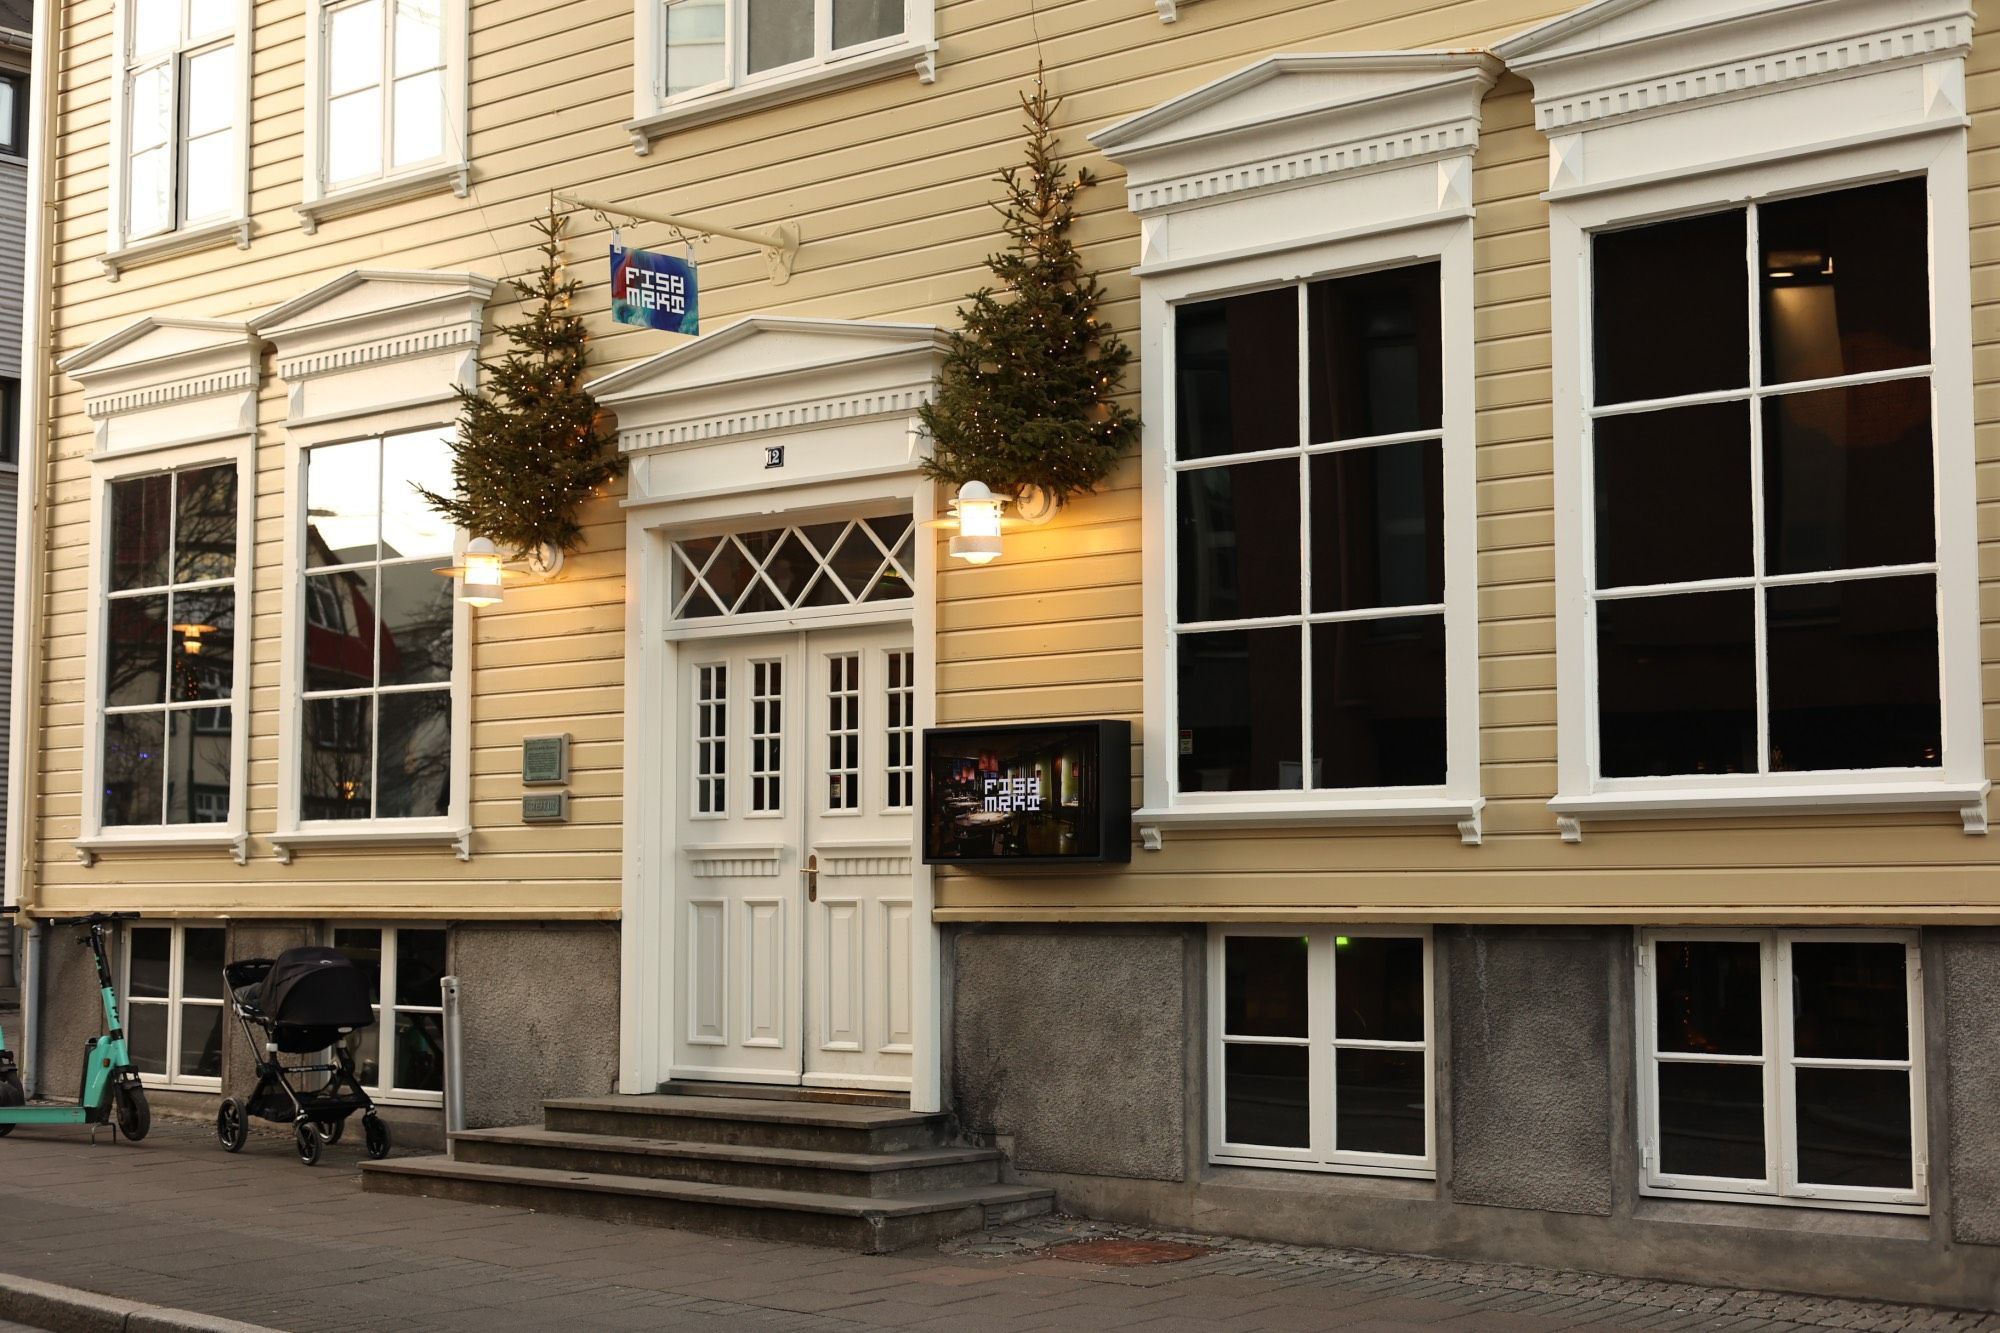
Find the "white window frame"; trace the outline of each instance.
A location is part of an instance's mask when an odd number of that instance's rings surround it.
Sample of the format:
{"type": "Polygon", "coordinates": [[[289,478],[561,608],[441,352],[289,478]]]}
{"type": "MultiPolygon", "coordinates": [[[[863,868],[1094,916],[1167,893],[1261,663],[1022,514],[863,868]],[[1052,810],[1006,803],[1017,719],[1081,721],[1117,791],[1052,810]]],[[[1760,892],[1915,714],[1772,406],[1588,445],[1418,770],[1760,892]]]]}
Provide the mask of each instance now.
{"type": "Polygon", "coordinates": [[[87,622],[84,676],[86,732],[82,779],[85,794],[79,814],[78,856],[89,865],[102,850],[229,848],[240,865],[247,860],[248,699],[254,643],[249,631],[255,542],[255,441],[248,435],[236,439],[99,459],[91,474],[91,536],[88,576],[93,611],[87,622]],[[99,594],[109,580],[110,509],[111,483],[147,475],[196,469],[216,465],[234,466],[237,474],[237,539],[233,590],[239,632],[234,646],[232,690],[227,702],[214,705],[228,710],[231,728],[230,818],[219,824],[103,825],[100,800],[105,713],[103,702],[110,599],[99,594]]]}
{"type": "Polygon", "coordinates": [[[184,44],[177,41],[169,58],[175,66],[175,88],[173,224],[163,230],[135,237],[128,226],[131,99],[130,86],[135,63],[130,47],[133,37],[132,0],[118,0],[114,7],[114,63],[110,125],[109,207],[104,269],[114,282],[123,269],[141,261],[234,241],[239,249],[249,247],[249,138],[252,98],[253,6],[246,0],[236,0],[236,20],[227,40],[237,54],[237,93],[233,103],[234,191],[233,207],[212,217],[189,219],[182,217],[184,154],[182,123],[185,105],[180,70],[189,58],[226,44],[220,33],[184,44]]]}
{"type": "Polygon", "coordinates": [[[673,128],[691,126],[892,75],[911,67],[923,85],[935,81],[935,0],[904,0],[904,27],[900,33],[836,50],[832,45],[832,0],[814,0],[814,52],[809,58],[758,73],[748,71],[746,0],[726,0],[723,78],[670,96],[666,90],[666,11],[681,0],[634,0],[635,57],[634,116],[626,127],[639,154],[648,153],[653,138],[673,128]]]}
{"type": "Polygon", "coordinates": [[[442,1106],[442,1092],[394,1087],[394,1025],[397,1012],[436,1013],[442,1027],[442,995],[436,1005],[398,1005],[395,1000],[396,971],[400,956],[398,941],[402,930],[433,930],[445,934],[447,967],[450,959],[451,937],[446,922],[420,922],[330,921],[325,928],[326,947],[334,947],[337,930],[375,930],[380,936],[380,1003],[374,1006],[377,1017],[376,1027],[378,1070],[387,1072],[389,1078],[378,1084],[362,1084],[371,1099],[381,1105],[424,1107],[442,1106]]]}
{"type": "MultiPolygon", "coordinates": [[[[1209,1163],[1219,1165],[1248,1165],[1330,1173],[1430,1179],[1436,1175],[1437,1103],[1437,1037],[1435,1023],[1434,939],[1429,926],[1319,925],[1250,924],[1212,924],[1209,931],[1208,1052],[1209,1163]],[[1309,1066],[1311,1146],[1303,1149],[1229,1143],[1225,1139],[1225,941],[1232,937],[1300,937],[1308,939],[1308,1033],[1306,1039],[1261,1039],[1272,1044],[1309,1047],[1309,1066]],[[1422,1051],[1425,1076],[1425,1152],[1419,1157],[1374,1152],[1342,1151],[1336,1148],[1335,1052],[1343,1047],[1422,1051]],[[1420,1044],[1335,1038],[1335,986],[1331,966],[1341,937],[1420,939],[1422,943],[1424,1038],[1420,1044]]],[[[1243,1044],[1245,1039],[1232,1036],[1229,1042],[1243,1044]]]]}
{"type": "MultiPolygon", "coordinates": [[[[443,151],[437,158],[396,169],[390,165],[389,142],[393,122],[389,104],[393,81],[386,69],[382,88],[384,145],[381,173],[374,177],[335,184],[328,179],[326,166],[329,131],[327,108],[328,47],[327,32],[330,13],[353,0],[308,0],[306,12],[305,168],[299,214],[308,235],[324,220],[449,187],[456,197],[467,198],[470,188],[468,85],[469,59],[468,0],[441,0],[443,67],[443,151]]],[[[384,31],[393,32],[394,0],[384,0],[384,31]]]]}
{"type": "MultiPolygon", "coordinates": [[[[1412,227],[1161,273],[1141,282],[1142,353],[1149,410],[1141,474],[1147,522],[1144,562],[1147,617],[1145,807],[1134,816],[1140,823],[1176,823],[1457,822],[1466,841],[1478,841],[1479,784],[1476,503],[1473,242],[1473,221],[1465,217],[1426,221],[1412,227]],[[1442,417],[1438,431],[1443,455],[1444,624],[1446,643],[1446,779],[1436,786],[1222,792],[1178,791],[1176,627],[1178,621],[1173,388],[1176,309],[1183,304],[1423,263],[1437,263],[1440,277],[1442,417]]],[[[1399,436],[1342,442],[1328,449],[1363,447],[1399,436]]],[[[1382,615],[1435,612],[1421,608],[1382,608],[1382,615]]],[[[1300,413],[1305,412],[1305,363],[1301,361],[1300,413]]],[[[1298,336],[1307,337],[1302,312],[1298,336]]]]}
{"type": "Polygon", "coordinates": [[[1642,1195],[1702,1200],[1919,1214],[1928,1212],[1928,1137],[1923,982],[1920,941],[1916,931],[1853,929],[1756,930],[1659,928],[1641,931],[1637,950],[1636,1005],[1642,1195]],[[1762,1036],[1760,1057],[1694,1057],[1701,1062],[1763,1065],[1767,1177],[1761,1181],[1668,1174],[1659,1168],[1659,1139],[1656,948],[1660,943],[1689,942],[1751,942],[1759,945],[1762,1036]],[[1912,1188],[1908,1190],[1799,1183],[1794,1075],[1800,1067],[1908,1068],[1911,1088],[1912,1188]],[[1790,951],[1794,943],[1900,943],[1905,949],[1909,1055],[1903,1062],[1795,1057],[1790,951]]]}
{"type": "MultiPolygon", "coordinates": [[[[121,1017],[129,1034],[134,1006],[158,1006],[167,1010],[165,1074],[143,1072],[139,1075],[144,1086],[190,1090],[219,1091],[227,1072],[227,1031],[232,1019],[226,994],[213,999],[185,997],[185,933],[191,929],[223,931],[227,959],[227,928],[224,922],[141,922],[127,926],[120,941],[118,974],[121,1017]],[[218,1009],[218,1032],[222,1034],[223,1076],[186,1075],[178,1072],[182,1025],[182,1009],[186,1005],[218,1009]],[[170,931],[168,996],[161,998],[133,997],[131,987],[132,933],[142,930],[170,931]]],[[[224,989],[219,975],[217,989],[224,989]]]]}

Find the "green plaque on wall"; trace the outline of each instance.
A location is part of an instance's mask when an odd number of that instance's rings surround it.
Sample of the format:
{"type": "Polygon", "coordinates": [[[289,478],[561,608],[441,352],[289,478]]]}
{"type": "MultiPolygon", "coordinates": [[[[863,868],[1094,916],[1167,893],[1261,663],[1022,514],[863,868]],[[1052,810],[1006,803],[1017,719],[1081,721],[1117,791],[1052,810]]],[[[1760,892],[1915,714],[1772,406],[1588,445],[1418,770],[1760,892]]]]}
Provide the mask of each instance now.
{"type": "Polygon", "coordinates": [[[526,785],[551,785],[565,783],[568,778],[568,761],[569,737],[565,735],[529,737],[522,742],[522,782],[526,785]]]}
{"type": "Polygon", "coordinates": [[[524,823],[552,823],[569,822],[568,792],[551,793],[529,793],[522,796],[522,818],[524,823]]]}

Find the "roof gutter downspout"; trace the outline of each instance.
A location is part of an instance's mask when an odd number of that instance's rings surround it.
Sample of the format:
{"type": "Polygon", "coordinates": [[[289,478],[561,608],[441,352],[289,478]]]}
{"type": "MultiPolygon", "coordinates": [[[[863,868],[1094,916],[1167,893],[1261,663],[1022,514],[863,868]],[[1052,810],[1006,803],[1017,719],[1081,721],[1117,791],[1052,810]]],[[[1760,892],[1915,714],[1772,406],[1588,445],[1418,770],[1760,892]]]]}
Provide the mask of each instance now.
{"type": "MultiPolygon", "coordinates": [[[[5,828],[4,901],[31,913],[36,903],[32,817],[39,748],[38,699],[42,670],[44,523],[45,459],[51,447],[46,425],[53,318],[48,259],[56,211],[50,188],[56,136],[51,132],[64,32],[56,0],[34,0],[35,43],[31,60],[26,232],[23,257],[22,393],[20,397],[16,558],[8,755],[8,797],[5,828]]],[[[32,927],[22,1004],[24,1081],[30,1096],[39,1089],[41,947],[45,931],[32,927]]]]}

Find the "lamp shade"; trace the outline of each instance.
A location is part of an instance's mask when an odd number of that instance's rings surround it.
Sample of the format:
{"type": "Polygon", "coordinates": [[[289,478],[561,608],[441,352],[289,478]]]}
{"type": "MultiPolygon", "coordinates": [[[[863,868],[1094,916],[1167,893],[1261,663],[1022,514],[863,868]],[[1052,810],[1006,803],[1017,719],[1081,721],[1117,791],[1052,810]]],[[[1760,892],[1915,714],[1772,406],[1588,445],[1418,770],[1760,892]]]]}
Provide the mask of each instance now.
{"type": "Polygon", "coordinates": [[[982,481],[971,480],[961,486],[952,505],[958,520],[958,534],[951,539],[949,550],[951,555],[976,565],[990,562],[1001,554],[1001,502],[982,481]]]}
{"type": "Polygon", "coordinates": [[[501,555],[493,542],[486,537],[475,537],[467,545],[463,559],[463,572],[460,578],[459,599],[470,605],[483,607],[498,604],[503,598],[503,571],[501,555]]]}

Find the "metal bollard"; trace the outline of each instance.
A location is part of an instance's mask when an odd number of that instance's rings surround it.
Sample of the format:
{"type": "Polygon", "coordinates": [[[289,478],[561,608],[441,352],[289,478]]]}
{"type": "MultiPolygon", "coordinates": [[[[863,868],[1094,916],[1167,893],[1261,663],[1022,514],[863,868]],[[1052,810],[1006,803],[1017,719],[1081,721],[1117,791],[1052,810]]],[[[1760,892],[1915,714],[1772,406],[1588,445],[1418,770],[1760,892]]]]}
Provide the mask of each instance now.
{"type": "Polygon", "coordinates": [[[463,1085],[462,1034],[459,979],[454,976],[446,976],[441,979],[444,1055],[444,1102],[447,1158],[455,1159],[455,1144],[452,1136],[465,1129],[465,1105],[463,1085]]]}

